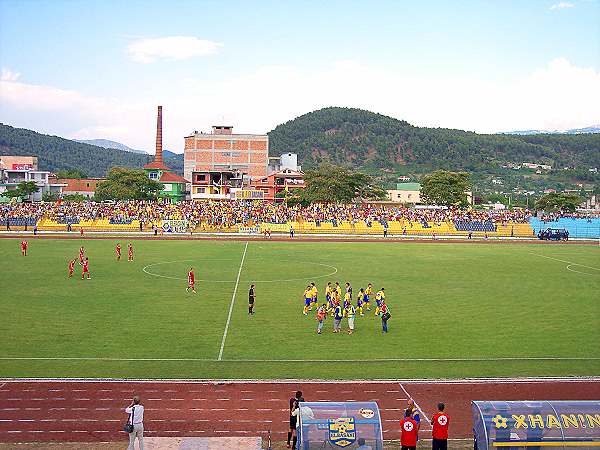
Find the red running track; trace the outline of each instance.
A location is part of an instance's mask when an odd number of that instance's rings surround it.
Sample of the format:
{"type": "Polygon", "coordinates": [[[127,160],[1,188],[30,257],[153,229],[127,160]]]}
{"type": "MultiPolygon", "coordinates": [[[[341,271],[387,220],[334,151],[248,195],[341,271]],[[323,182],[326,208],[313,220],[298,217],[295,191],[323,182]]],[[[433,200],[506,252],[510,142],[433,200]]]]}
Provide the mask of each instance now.
{"type": "Polygon", "coordinates": [[[428,421],[438,401],[444,401],[451,418],[451,438],[469,438],[471,433],[470,400],[580,400],[600,398],[600,379],[562,379],[558,380],[502,380],[488,381],[474,380],[429,382],[425,381],[373,382],[364,381],[338,382],[219,382],[191,381],[187,382],[127,381],[0,381],[0,442],[23,442],[66,441],[80,442],[124,440],[124,435],[121,429],[126,419],[123,409],[128,405],[133,395],[140,395],[145,408],[145,435],[152,437],[161,436],[262,436],[270,429],[274,440],[285,440],[288,426],[288,400],[298,389],[302,390],[307,401],[376,401],[380,407],[385,439],[399,439],[399,433],[397,424],[409,398],[413,398],[427,417],[422,419],[422,438],[430,438],[428,421]]]}

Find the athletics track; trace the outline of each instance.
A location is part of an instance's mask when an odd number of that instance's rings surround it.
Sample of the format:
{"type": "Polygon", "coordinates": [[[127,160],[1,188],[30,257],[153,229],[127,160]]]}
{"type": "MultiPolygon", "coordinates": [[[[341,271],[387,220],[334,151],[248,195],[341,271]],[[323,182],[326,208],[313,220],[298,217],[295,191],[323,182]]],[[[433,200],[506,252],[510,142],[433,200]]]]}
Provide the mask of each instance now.
{"type": "Polygon", "coordinates": [[[431,428],[428,422],[439,401],[445,402],[451,418],[451,439],[471,438],[471,400],[581,400],[600,399],[600,378],[559,378],[553,379],[536,379],[361,381],[191,381],[66,380],[0,380],[0,442],[94,442],[124,441],[125,436],[121,429],[126,418],[123,409],[135,394],[140,395],[145,408],[145,435],[149,437],[166,436],[170,437],[187,436],[203,437],[218,436],[244,437],[257,436],[264,437],[270,429],[274,441],[284,441],[288,427],[288,401],[297,389],[302,390],[307,401],[376,401],[380,407],[385,440],[399,439],[398,422],[408,399],[413,398],[423,413],[421,438],[429,438],[431,428]]]}

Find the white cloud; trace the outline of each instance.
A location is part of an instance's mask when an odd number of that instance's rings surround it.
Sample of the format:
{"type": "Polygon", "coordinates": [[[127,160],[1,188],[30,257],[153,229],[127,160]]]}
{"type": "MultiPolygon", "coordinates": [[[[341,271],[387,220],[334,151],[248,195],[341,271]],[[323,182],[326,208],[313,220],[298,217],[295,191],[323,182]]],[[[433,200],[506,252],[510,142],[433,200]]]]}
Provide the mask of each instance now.
{"type": "Polygon", "coordinates": [[[128,45],[127,51],[131,59],[136,62],[143,63],[151,63],[160,59],[177,60],[183,60],[199,56],[204,56],[217,53],[219,48],[224,44],[212,41],[204,40],[191,36],[170,36],[170,37],[138,39],[128,45]]]}
{"type": "Polygon", "coordinates": [[[562,9],[570,8],[574,7],[574,4],[569,2],[563,1],[560,2],[555,4],[553,4],[550,8],[551,10],[562,9]]]}
{"type": "Polygon", "coordinates": [[[210,126],[225,120],[238,132],[263,133],[296,116],[327,106],[357,107],[403,119],[414,125],[465,129],[480,132],[493,132],[526,129],[560,130],[588,126],[598,122],[600,115],[600,72],[594,69],[575,66],[564,58],[558,58],[517,81],[452,78],[432,72],[426,76],[401,70],[368,66],[355,61],[338,61],[322,67],[267,66],[254,71],[213,81],[196,78],[178,80],[159,90],[163,101],[133,85],[129,94],[135,101],[88,96],[75,91],[11,81],[0,81],[0,115],[2,122],[71,138],[105,138],[121,142],[131,147],[151,151],[154,147],[156,104],[163,104],[163,140],[167,149],[179,152],[183,151],[183,137],[193,130],[210,130],[210,126]]]}
{"type": "Polygon", "coordinates": [[[4,68],[2,68],[0,78],[1,81],[16,81],[18,80],[20,76],[20,72],[14,72],[8,69],[4,68]]]}

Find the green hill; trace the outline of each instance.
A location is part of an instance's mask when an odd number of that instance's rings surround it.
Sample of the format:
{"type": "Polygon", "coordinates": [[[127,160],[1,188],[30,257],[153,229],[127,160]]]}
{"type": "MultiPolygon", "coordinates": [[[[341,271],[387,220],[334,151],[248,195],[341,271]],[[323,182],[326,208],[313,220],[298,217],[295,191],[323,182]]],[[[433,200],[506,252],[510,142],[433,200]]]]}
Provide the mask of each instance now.
{"type": "Polygon", "coordinates": [[[532,162],[549,164],[555,167],[573,166],[580,167],[600,167],[600,134],[561,135],[543,134],[522,136],[514,135],[487,135],[450,129],[415,127],[404,121],[363,110],[351,108],[329,107],[306,114],[278,126],[269,133],[271,154],[276,154],[292,151],[297,153],[301,162],[308,168],[322,161],[330,161],[337,164],[346,164],[365,169],[408,169],[414,172],[422,172],[440,168],[477,172],[510,163],[532,162]]]}
{"type": "MultiPolygon", "coordinates": [[[[40,170],[47,170],[55,172],[61,170],[78,169],[90,177],[103,177],[112,166],[119,166],[135,168],[140,168],[145,164],[152,160],[152,155],[142,154],[101,147],[53,136],[41,134],[30,130],[12,127],[0,123],[0,155],[12,155],[37,156],[40,170]]],[[[183,172],[183,158],[166,158],[165,163],[181,176],[183,172]]]]}

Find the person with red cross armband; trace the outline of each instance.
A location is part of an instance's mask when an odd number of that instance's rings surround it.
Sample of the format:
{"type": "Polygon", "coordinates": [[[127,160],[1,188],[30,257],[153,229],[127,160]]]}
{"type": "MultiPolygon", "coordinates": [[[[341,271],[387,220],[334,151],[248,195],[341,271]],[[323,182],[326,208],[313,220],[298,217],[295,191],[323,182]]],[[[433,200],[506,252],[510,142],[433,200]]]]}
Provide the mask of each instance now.
{"type": "Polygon", "coordinates": [[[433,416],[432,421],[432,450],[447,450],[448,431],[450,419],[448,415],[444,411],[445,407],[444,403],[438,403],[438,412],[433,416]]]}
{"type": "Polygon", "coordinates": [[[406,409],[404,419],[400,420],[401,438],[401,450],[416,450],[418,435],[418,430],[417,423],[411,416],[411,411],[406,409]]]}

